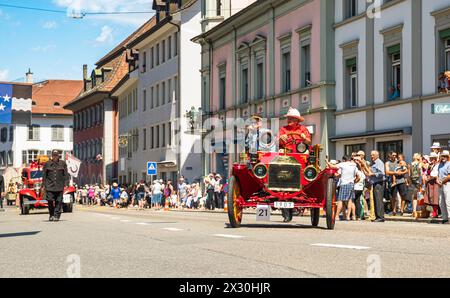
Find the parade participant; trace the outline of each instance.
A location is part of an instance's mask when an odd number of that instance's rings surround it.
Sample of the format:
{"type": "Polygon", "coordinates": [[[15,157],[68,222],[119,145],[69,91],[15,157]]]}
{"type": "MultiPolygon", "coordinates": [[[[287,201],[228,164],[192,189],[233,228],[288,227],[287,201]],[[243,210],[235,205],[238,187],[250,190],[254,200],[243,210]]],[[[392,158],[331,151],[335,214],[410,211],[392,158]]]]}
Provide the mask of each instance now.
{"type": "Polygon", "coordinates": [[[247,131],[245,140],[246,152],[250,153],[251,154],[255,154],[259,151],[260,141],[260,133],[262,126],[262,119],[259,115],[255,115],[250,118],[251,124],[247,127],[247,131]]]}
{"type": "Polygon", "coordinates": [[[301,116],[300,112],[296,109],[291,107],[286,115],[288,124],[280,129],[279,134],[279,143],[280,149],[286,150],[289,152],[295,152],[296,148],[296,144],[288,143],[290,139],[294,138],[295,140],[299,140],[307,145],[311,145],[312,143],[310,132],[308,130],[305,126],[300,124],[306,120],[301,116]],[[298,135],[294,134],[294,135],[289,136],[289,133],[297,133],[298,135]]]}
{"type": "Polygon", "coordinates": [[[433,208],[432,218],[438,218],[439,194],[439,185],[437,184],[438,172],[439,163],[438,162],[438,153],[432,152],[429,156],[430,161],[425,175],[423,175],[423,179],[425,184],[425,191],[424,200],[425,204],[433,208]]]}
{"type": "MultiPolygon", "coordinates": [[[[310,146],[312,143],[310,134],[306,127],[300,124],[306,120],[301,116],[300,112],[296,109],[291,107],[286,115],[288,124],[280,129],[279,134],[279,143],[280,151],[284,152],[287,151],[288,153],[295,152],[296,148],[296,144],[288,142],[293,139],[298,140],[310,146]],[[289,135],[289,133],[296,133],[298,134],[289,135]]],[[[293,209],[283,209],[282,213],[284,220],[284,222],[288,222],[292,221],[293,209]]]]}
{"type": "Polygon", "coordinates": [[[44,165],[43,170],[43,189],[45,192],[49,210],[50,215],[49,217],[49,221],[59,221],[62,211],[62,207],[64,188],[69,185],[70,176],[69,176],[66,163],[64,160],[60,160],[60,155],[58,150],[52,150],[52,158],[44,165]]]}
{"type": "Polygon", "coordinates": [[[441,161],[438,170],[438,176],[437,183],[439,186],[439,204],[442,214],[443,224],[449,224],[450,204],[450,161],[449,163],[450,151],[444,150],[441,154],[441,161]]]}

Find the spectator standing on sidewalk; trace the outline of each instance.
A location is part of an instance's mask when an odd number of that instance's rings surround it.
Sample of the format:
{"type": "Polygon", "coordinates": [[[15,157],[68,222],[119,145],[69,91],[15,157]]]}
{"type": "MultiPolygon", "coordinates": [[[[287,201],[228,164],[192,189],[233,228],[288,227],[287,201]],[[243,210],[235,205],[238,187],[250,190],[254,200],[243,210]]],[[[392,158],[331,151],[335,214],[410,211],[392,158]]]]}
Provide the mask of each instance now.
{"type": "Polygon", "coordinates": [[[409,172],[409,168],[407,162],[406,164],[405,158],[403,154],[399,154],[398,157],[398,165],[396,169],[395,170],[395,187],[397,187],[398,193],[400,195],[401,203],[400,215],[404,215],[403,214],[405,210],[406,203],[411,201],[411,199],[407,182],[407,177],[409,172]]]}
{"type": "Polygon", "coordinates": [[[426,174],[423,176],[425,185],[425,194],[424,198],[425,204],[431,206],[433,209],[432,218],[438,218],[439,194],[439,186],[437,183],[439,173],[438,168],[439,168],[438,155],[434,152],[432,152],[429,157],[430,160],[426,174]]]}
{"type": "Polygon", "coordinates": [[[357,175],[359,178],[357,182],[355,184],[355,196],[354,205],[355,209],[354,211],[356,215],[356,220],[365,219],[365,214],[361,211],[365,210],[363,202],[365,201],[365,197],[364,194],[366,177],[363,171],[362,172],[362,167],[361,163],[364,162],[358,155],[354,160],[355,160],[357,168],[357,175]]]}
{"type": "Polygon", "coordinates": [[[114,182],[110,193],[113,201],[113,207],[117,207],[119,203],[120,199],[120,196],[121,192],[119,187],[117,183],[114,182]]]}
{"type": "Polygon", "coordinates": [[[369,183],[373,186],[373,192],[375,215],[375,222],[385,222],[384,215],[383,192],[384,188],[385,178],[385,167],[384,163],[380,160],[379,156],[379,152],[375,150],[371,152],[371,158],[372,162],[369,173],[365,173],[368,178],[369,183]]]}
{"type": "Polygon", "coordinates": [[[387,199],[390,200],[391,208],[392,215],[396,215],[397,211],[398,188],[395,185],[395,179],[396,169],[398,166],[398,160],[397,158],[398,156],[396,152],[390,152],[388,155],[388,160],[385,164],[385,171],[387,180],[386,183],[387,190],[386,188],[387,199]]]}
{"type": "Polygon", "coordinates": [[[413,162],[411,163],[410,172],[411,172],[410,177],[410,181],[411,183],[410,188],[412,193],[413,213],[413,217],[417,219],[417,217],[418,194],[421,190],[422,180],[421,180],[423,169],[422,159],[422,155],[418,153],[415,153],[413,157],[413,162]]]}
{"type": "Polygon", "coordinates": [[[155,180],[153,183],[152,190],[152,208],[155,208],[156,210],[160,209],[161,200],[162,196],[162,186],[159,182],[159,180],[155,180]]]}
{"type": "Polygon", "coordinates": [[[207,210],[215,210],[215,204],[214,193],[216,180],[214,179],[215,175],[213,174],[209,174],[209,175],[205,181],[206,192],[207,194],[206,202],[206,206],[205,206],[207,210]]]}
{"type": "Polygon", "coordinates": [[[215,200],[215,204],[218,209],[223,209],[222,187],[223,186],[221,182],[222,178],[220,174],[216,174],[215,178],[214,193],[215,200]]]}
{"type": "Polygon", "coordinates": [[[437,182],[440,188],[439,191],[439,203],[442,214],[443,224],[449,224],[450,204],[450,164],[449,159],[450,155],[449,151],[446,150],[441,153],[441,161],[438,170],[439,173],[437,182]]]}
{"type": "Polygon", "coordinates": [[[3,206],[3,202],[5,195],[5,187],[4,176],[2,175],[0,175],[0,211],[4,211],[3,206]]]}

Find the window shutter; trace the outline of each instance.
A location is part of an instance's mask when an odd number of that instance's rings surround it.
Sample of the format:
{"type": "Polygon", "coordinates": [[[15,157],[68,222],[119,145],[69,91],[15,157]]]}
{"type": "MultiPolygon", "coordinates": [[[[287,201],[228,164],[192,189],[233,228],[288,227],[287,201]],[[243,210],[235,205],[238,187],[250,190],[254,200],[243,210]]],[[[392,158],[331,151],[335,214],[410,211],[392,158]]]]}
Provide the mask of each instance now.
{"type": "Polygon", "coordinates": [[[450,28],[443,30],[439,32],[440,38],[442,39],[446,39],[450,38],[450,28]]]}
{"type": "Polygon", "coordinates": [[[396,45],[395,45],[387,48],[388,55],[392,55],[399,54],[400,52],[400,44],[396,45]]]}

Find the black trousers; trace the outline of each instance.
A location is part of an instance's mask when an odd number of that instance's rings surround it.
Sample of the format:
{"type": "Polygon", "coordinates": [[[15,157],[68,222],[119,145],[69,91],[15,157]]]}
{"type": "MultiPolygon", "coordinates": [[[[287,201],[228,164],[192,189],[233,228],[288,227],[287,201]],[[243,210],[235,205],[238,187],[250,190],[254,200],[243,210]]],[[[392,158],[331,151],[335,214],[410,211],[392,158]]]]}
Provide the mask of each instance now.
{"type": "Polygon", "coordinates": [[[213,193],[215,194],[215,204],[217,208],[222,209],[224,208],[224,203],[223,194],[221,191],[220,193],[218,192],[213,193]]]}
{"type": "Polygon", "coordinates": [[[62,211],[63,197],[63,192],[56,192],[48,191],[46,192],[46,196],[48,203],[48,207],[50,216],[53,216],[59,219],[61,215],[62,211]]]}
{"type": "Polygon", "coordinates": [[[384,183],[378,183],[373,186],[374,203],[376,219],[384,219],[385,210],[384,209],[383,197],[384,187],[384,183]]]}
{"type": "Polygon", "coordinates": [[[208,189],[207,192],[206,209],[210,210],[214,210],[215,208],[215,196],[214,189],[208,189]]]}

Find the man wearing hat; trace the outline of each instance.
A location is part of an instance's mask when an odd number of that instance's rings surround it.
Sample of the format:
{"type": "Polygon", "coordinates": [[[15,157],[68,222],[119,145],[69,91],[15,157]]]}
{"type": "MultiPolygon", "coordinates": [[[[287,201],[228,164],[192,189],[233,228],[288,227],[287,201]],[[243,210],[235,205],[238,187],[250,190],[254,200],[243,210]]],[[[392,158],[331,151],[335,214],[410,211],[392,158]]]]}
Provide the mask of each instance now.
{"type": "Polygon", "coordinates": [[[43,168],[43,188],[45,192],[46,198],[48,202],[49,214],[49,221],[59,221],[62,211],[62,207],[64,188],[69,185],[70,177],[68,173],[66,161],[60,159],[60,154],[58,150],[53,150],[51,159],[47,162],[45,164],[43,168]]]}
{"type": "Polygon", "coordinates": [[[435,144],[434,142],[430,149],[439,156],[440,156],[442,148],[439,142],[435,142],[435,144]]]}
{"type": "Polygon", "coordinates": [[[445,224],[449,224],[450,204],[450,161],[449,163],[450,151],[444,150],[441,154],[441,162],[438,169],[438,178],[437,182],[440,187],[439,192],[439,204],[441,209],[443,222],[445,224]]]}
{"type": "Polygon", "coordinates": [[[311,137],[310,133],[306,127],[300,124],[305,121],[305,120],[297,109],[291,107],[286,115],[288,124],[280,129],[279,133],[279,137],[280,141],[279,143],[280,149],[288,150],[288,152],[294,152],[296,149],[296,144],[288,143],[293,138],[301,141],[308,145],[312,145],[311,137]],[[288,135],[291,133],[298,133],[291,136],[288,135]]]}

